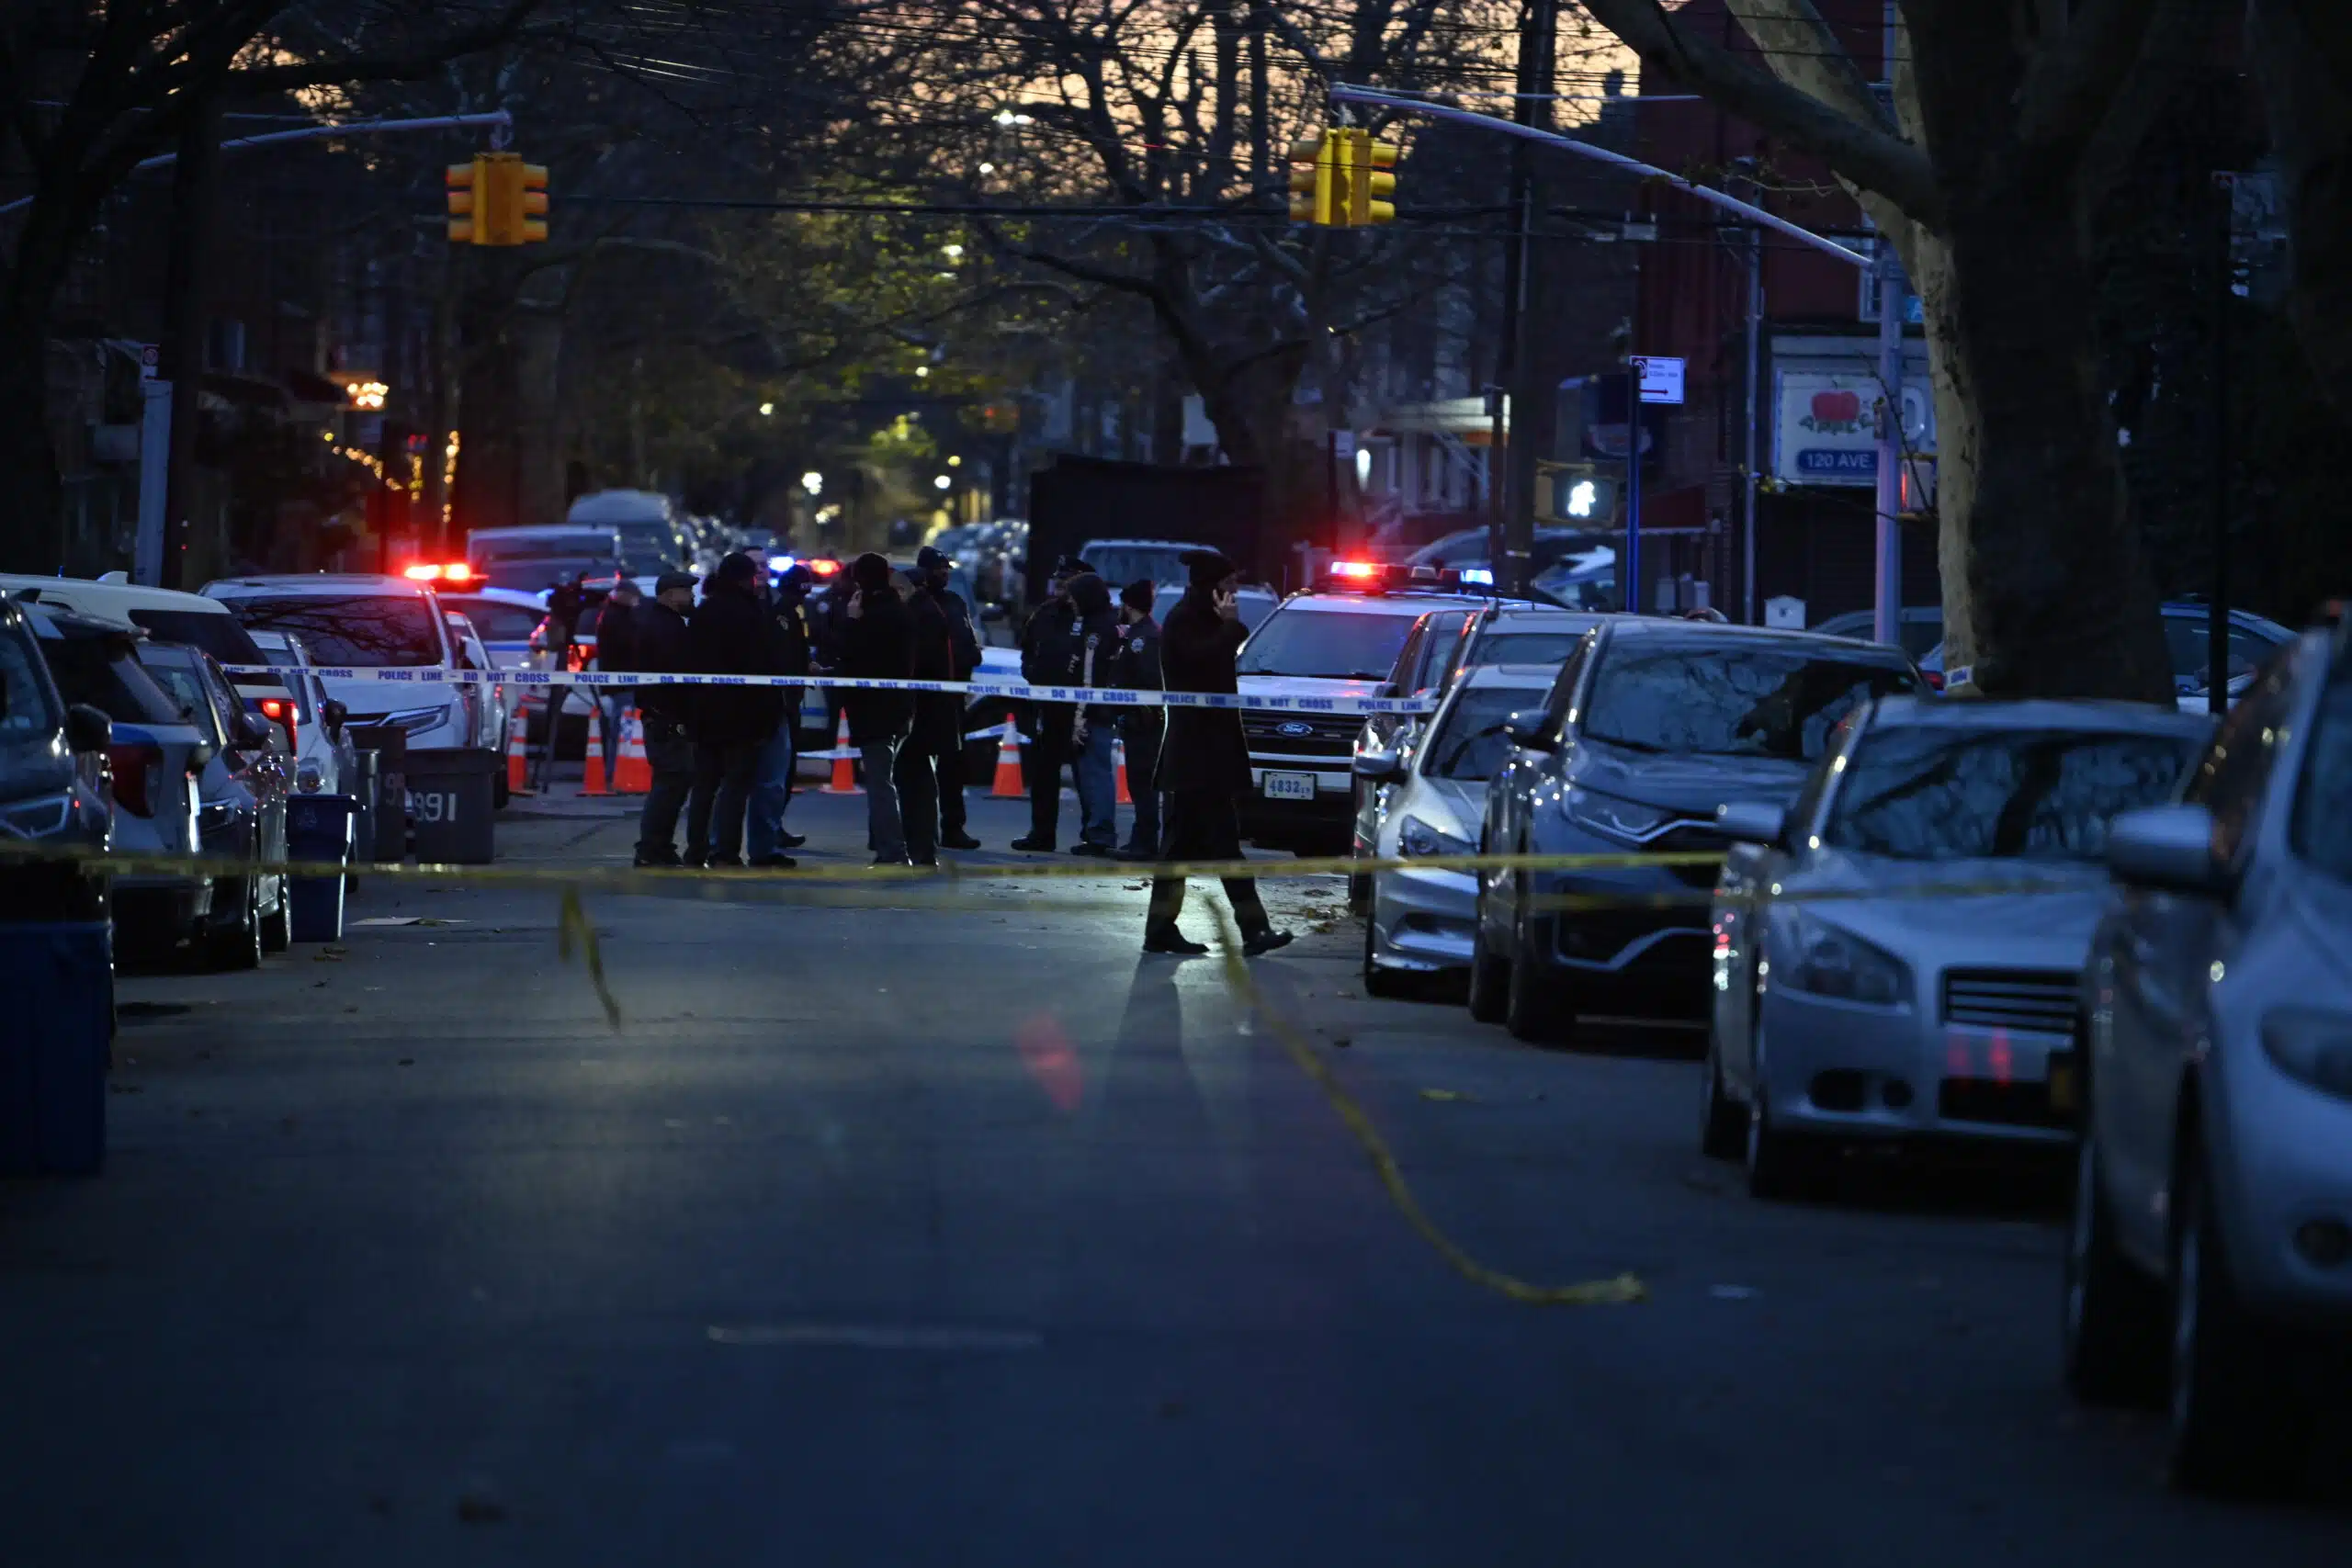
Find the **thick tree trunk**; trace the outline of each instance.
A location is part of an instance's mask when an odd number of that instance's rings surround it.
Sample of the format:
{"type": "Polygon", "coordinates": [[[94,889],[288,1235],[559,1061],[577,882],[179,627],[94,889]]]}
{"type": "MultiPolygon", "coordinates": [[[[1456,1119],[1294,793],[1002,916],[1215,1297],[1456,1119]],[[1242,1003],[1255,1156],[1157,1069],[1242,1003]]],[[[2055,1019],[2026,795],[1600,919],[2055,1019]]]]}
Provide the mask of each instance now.
{"type": "Polygon", "coordinates": [[[6,412],[0,420],[0,571],[42,574],[55,572],[63,561],[61,521],[62,486],[49,429],[45,335],[40,323],[18,310],[0,307],[0,409],[6,412]]]}
{"type": "Polygon", "coordinates": [[[1953,207],[1939,233],[1913,236],[1913,271],[1926,308],[1939,430],[1938,502],[1947,633],[1946,669],[1972,668],[1974,688],[1986,695],[2102,696],[2169,703],[2174,697],[2153,580],[2116,454],[2116,435],[2099,389],[2089,311],[2090,281],[2071,203],[2062,192],[1992,181],[1951,194],[1953,207]]]}

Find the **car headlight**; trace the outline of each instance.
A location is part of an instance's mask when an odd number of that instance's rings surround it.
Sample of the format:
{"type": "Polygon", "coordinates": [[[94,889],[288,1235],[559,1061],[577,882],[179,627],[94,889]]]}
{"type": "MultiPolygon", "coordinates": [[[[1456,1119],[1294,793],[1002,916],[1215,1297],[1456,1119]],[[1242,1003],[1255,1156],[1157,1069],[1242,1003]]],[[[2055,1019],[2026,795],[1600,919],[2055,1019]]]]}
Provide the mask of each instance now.
{"type": "Polygon", "coordinates": [[[2352,1099],[2352,1015],[2315,1009],[2284,1008],[2273,1010],[2263,1019],[2261,1031],[2265,1051],[2281,1070],[2307,1085],[2341,1098],[2352,1099]]]}
{"type": "Polygon", "coordinates": [[[1792,988],[1815,995],[1881,1006],[1894,1006],[1906,1000],[1910,990],[1909,970],[1900,960],[1859,937],[1803,910],[1797,910],[1791,926],[1795,950],[1773,969],[1792,988]]]}
{"type": "Polygon", "coordinates": [[[1408,815],[1401,821],[1398,842],[1400,855],[1407,857],[1474,854],[1476,845],[1460,837],[1444,831],[1419,818],[1408,815]]]}
{"type": "Polygon", "coordinates": [[[323,765],[315,759],[299,761],[296,772],[296,790],[303,794],[321,794],[325,790],[325,774],[323,765]]]}
{"type": "Polygon", "coordinates": [[[1619,839],[1638,840],[1673,819],[1674,812],[1572,785],[1562,795],[1562,811],[1570,821],[1590,830],[1619,839]]]}

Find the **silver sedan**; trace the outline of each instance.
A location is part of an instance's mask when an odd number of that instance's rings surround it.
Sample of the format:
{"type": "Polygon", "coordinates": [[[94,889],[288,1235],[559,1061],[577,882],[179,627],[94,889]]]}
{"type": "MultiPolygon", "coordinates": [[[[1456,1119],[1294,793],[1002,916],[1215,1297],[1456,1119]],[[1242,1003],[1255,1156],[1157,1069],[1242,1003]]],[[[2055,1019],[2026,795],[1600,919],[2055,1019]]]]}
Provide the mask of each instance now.
{"type": "Polygon", "coordinates": [[[2167,800],[2211,727],[2209,720],[2143,705],[2079,702],[1962,702],[1889,697],[1857,716],[1825,756],[1791,809],[1727,805],[1720,822],[1743,846],[1727,858],[1713,909],[1714,959],[1702,1138],[1710,1156],[1744,1157],[1757,1196],[1784,1196],[1809,1187],[1834,1144],[1932,1136],[2061,1145],[2072,1134],[2078,976],[2106,892],[2100,857],[2107,822],[2119,812],[2167,800]]]}
{"type": "MultiPolygon", "coordinates": [[[[1511,747],[1503,727],[1515,710],[1541,706],[1558,671],[1555,665],[1483,666],[1462,673],[1426,728],[1414,732],[1403,750],[1359,751],[1352,767],[1374,803],[1370,852],[1383,859],[1475,853],[1487,781],[1511,747]]],[[[1431,868],[1393,870],[1371,875],[1363,974],[1368,994],[1396,993],[1408,977],[1468,968],[1475,933],[1477,878],[1470,872],[1431,868]]]]}

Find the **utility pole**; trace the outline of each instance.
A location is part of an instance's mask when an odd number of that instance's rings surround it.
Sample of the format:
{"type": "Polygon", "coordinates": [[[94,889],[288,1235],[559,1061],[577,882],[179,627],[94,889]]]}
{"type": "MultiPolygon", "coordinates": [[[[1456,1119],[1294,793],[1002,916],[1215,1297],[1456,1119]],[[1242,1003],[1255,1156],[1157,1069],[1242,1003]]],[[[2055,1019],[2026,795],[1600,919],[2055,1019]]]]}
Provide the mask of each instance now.
{"type": "Polygon", "coordinates": [[[1885,645],[1899,641],[1902,544],[1899,528],[1902,485],[1902,431],[1903,321],[1906,288],[1904,271],[1891,239],[1882,236],[1877,271],[1879,375],[1881,392],[1875,457],[1875,577],[1873,639],[1885,645]]]}
{"type": "Polygon", "coordinates": [[[160,377],[171,384],[160,583],[170,588],[186,588],[190,516],[195,502],[195,455],[206,354],[213,209],[217,192],[219,104],[208,96],[195,105],[183,130],[173,176],[160,377]]]}
{"type": "MultiPolygon", "coordinates": [[[[1495,385],[1500,389],[1491,414],[1489,454],[1489,559],[1498,592],[1526,593],[1532,567],[1536,441],[1540,438],[1530,410],[1546,400],[1532,396],[1527,340],[1535,208],[1532,142],[1518,139],[1511,147],[1509,209],[1517,230],[1505,252],[1502,320],[1495,385]]],[[[1536,130],[1547,130],[1556,34],[1556,0],[1524,0],[1519,42],[1514,120],[1536,130]]]]}
{"type": "Polygon", "coordinates": [[[2229,320],[2234,291],[2234,175],[2217,172],[2212,180],[2219,214],[2216,237],[2216,285],[2213,348],[2213,447],[2212,511],[2211,527],[2211,575],[2208,633],[2208,709],[2214,716],[2225,714],[2229,706],[2230,536],[2232,463],[2230,436],[2229,320]]]}
{"type": "Polygon", "coordinates": [[[1757,584],[1757,536],[1758,493],[1758,438],[1760,384],[1760,334],[1763,313],[1761,229],[1750,223],[1747,231],[1745,309],[1745,429],[1743,451],[1743,522],[1742,525],[1744,620],[1750,625],[1759,624],[1759,598],[1757,584]]]}

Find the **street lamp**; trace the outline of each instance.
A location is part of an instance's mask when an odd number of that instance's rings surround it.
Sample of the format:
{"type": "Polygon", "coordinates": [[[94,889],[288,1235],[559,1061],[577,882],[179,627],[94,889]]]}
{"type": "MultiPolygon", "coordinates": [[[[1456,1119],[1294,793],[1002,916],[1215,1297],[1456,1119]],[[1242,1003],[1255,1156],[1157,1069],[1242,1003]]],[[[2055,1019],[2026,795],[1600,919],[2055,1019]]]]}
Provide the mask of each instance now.
{"type": "Polygon", "coordinates": [[[956,455],[951,455],[946,457],[945,461],[950,468],[961,467],[962,458],[956,455]]]}
{"type": "Polygon", "coordinates": [[[950,490],[953,484],[952,476],[944,473],[936,476],[933,481],[935,488],[943,491],[950,490]]]}
{"type": "Polygon", "coordinates": [[[925,378],[931,374],[930,367],[926,366],[918,366],[915,369],[914,374],[919,378],[925,378]]]}
{"type": "Polygon", "coordinates": [[[803,473],[800,481],[806,492],[812,497],[820,494],[823,487],[823,477],[820,471],[811,470],[803,473]]]}

